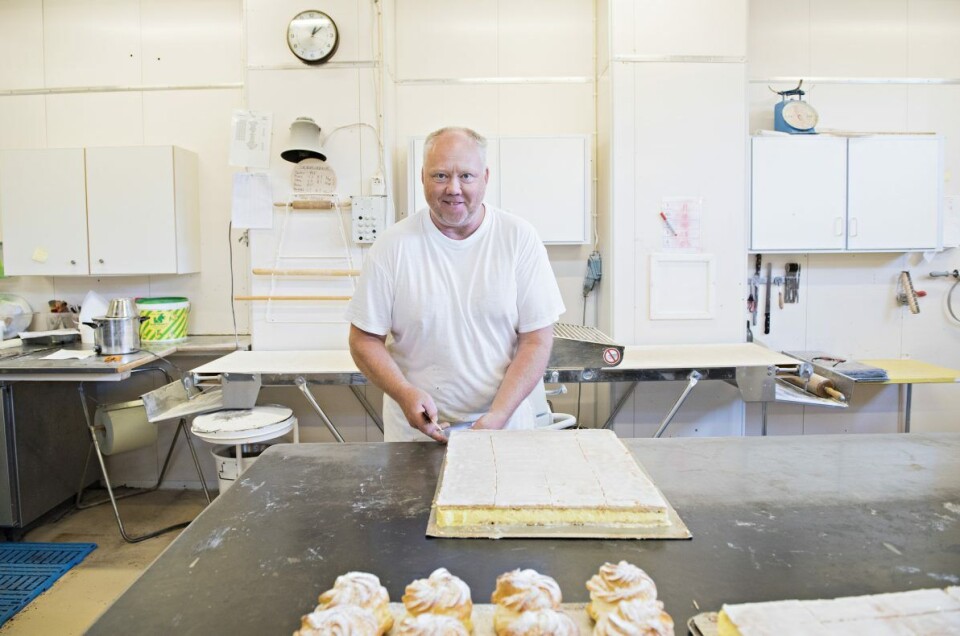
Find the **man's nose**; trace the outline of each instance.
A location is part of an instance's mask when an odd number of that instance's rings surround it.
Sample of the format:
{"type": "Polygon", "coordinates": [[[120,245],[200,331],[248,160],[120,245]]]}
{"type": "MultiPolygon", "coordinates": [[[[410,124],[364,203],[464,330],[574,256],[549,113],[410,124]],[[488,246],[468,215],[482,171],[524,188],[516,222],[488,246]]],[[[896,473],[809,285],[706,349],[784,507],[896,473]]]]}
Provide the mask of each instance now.
{"type": "Polygon", "coordinates": [[[446,192],[450,194],[456,194],[460,193],[461,189],[461,185],[460,181],[457,177],[453,177],[448,180],[447,185],[446,192]]]}

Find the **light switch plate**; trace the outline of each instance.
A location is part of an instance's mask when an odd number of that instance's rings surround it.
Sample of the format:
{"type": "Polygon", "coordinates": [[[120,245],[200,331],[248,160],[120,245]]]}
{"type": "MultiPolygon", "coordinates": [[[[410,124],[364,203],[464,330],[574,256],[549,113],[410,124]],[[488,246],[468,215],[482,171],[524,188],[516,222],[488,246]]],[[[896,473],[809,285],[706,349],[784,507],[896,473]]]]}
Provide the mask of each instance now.
{"type": "Polygon", "coordinates": [[[351,235],[353,242],[364,244],[373,243],[377,236],[383,233],[386,223],[386,196],[367,196],[365,197],[351,197],[352,223],[351,235]]]}

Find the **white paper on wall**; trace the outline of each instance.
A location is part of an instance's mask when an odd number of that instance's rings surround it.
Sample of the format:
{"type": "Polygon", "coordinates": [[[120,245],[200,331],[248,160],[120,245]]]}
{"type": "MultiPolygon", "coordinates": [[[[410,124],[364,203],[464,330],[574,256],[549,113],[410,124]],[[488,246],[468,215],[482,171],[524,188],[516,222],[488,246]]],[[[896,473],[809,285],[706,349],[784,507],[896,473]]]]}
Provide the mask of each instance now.
{"type": "Polygon", "coordinates": [[[667,251],[700,251],[702,244],[701,234],[702,198],[696,197],[662,197],[658,220],[662,227],[662,248],[667,251]]]}
{"type": "Polygon", "coordinates": [[[231,120],[231,141],[229,165],[239,167],[262,168],[269,168],[272,133],[272,113],[241,110],[234,110],[231,120]]]}
{"type": "Polygon", "coordinates": [[[270,229],[273,225],[273,210],[271,189],[268,175],[264,173],[241,173],[233,174],[231,218],[233,229],[270,229]]]}

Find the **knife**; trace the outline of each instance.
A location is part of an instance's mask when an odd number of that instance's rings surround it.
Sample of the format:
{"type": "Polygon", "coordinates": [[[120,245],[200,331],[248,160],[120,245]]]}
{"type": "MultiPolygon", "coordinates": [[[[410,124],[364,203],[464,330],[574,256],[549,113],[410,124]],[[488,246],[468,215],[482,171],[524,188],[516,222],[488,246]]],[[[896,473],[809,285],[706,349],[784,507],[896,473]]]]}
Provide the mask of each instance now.
{"type": "Polygon", "coordinates": [[[442,428],[442,433],[445,437],[449,438],[450,434],[455,431],[466,430],[472,427],[476,422],[476,420],[472,421],[467,421],[454,423],[443,429],[442,428]]]}
{"type": "Polygon", "coordinates": [[[765,287],[766,294],[765,299],[765,311],[764,334],[770,334],[771,302],[772,267],[772,263],[767,262],[767,271],[765,287]]]}

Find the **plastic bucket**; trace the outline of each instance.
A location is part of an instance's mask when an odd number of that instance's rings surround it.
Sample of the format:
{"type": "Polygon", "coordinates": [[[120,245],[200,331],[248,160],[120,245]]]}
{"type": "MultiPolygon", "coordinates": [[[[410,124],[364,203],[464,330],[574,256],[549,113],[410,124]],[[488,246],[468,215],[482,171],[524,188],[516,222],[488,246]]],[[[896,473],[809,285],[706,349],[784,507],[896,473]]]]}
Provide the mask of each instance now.
{"type": "MultiPolygon", "coordinates": [[[[220,493],[223,494],[242,474],[236,459],[236,445],[216,446],[211,450],[216,466],[220,493]]],[[[247,469],[270,445],[262,443],[241,444],[243,470],[247,469]]]]}
{"type": "Polygon", "coordinates": [[[141,318],[147,318],[140,324],[140,337],[141,343],[150,342],[172,342],[184,340],[187,336],[187,326],[190,304],[186,297],[159,297],[157,298],[138,298],[136,302],[141,318]]]}

